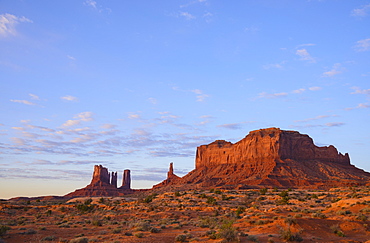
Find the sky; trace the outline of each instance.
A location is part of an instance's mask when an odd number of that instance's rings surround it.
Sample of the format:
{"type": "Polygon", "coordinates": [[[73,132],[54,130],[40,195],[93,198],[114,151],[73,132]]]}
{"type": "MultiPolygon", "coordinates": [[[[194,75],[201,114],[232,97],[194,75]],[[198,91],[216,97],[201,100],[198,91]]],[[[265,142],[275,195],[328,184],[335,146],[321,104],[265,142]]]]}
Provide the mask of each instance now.
{"type": "Polygon", "coordinates": [[[311,137],[317,146],[333,145],[342,153],[349,153],[352,165],[370,172],[369,126],[370,120],[370,0],[345,1],[341,0],[247,0],[243,1],[195,0],[128,1],[116,0],[70,0],[58,1],[36,0],[0,0],[0,198],[9,198],[21,196],[64,195],[90,183],[94,165],[100,164],[112,171],[118,171],[118,183],[121,184],[123,170],[131,169],[132,188],[149,188],[165,179],[170,162],[174,162],[174,172],[181,177],[194,169],[196,147],[219,139],[236,143],[253,130],[271,127],[298,131],[311,137]]]}

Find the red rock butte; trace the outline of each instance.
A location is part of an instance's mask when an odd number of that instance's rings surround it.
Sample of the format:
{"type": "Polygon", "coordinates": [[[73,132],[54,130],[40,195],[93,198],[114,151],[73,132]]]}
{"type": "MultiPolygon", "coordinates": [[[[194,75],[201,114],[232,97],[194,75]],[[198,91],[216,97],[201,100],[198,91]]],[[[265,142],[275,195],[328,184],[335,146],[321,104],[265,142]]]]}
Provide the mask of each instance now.
{"type": "Polygon", "coordinates": [[[349,155],[339,153],[334,146],[320,147],[314,145],[313,140],[308,136],[295,131],[287,131],[276,128],[268,128],[250,132],[245,138],[234,144],[223,140],[217,140],[207,145],[202,145],[197,148],[195,163],[195,169],[180,179],[172,176],[152,188],[175,186],[196,188],[219,187],[230,188],[271,187],[330,187],[352,185],[362,185],[370,182],[370,173],[366,172],[351,165],[349,155]]]}

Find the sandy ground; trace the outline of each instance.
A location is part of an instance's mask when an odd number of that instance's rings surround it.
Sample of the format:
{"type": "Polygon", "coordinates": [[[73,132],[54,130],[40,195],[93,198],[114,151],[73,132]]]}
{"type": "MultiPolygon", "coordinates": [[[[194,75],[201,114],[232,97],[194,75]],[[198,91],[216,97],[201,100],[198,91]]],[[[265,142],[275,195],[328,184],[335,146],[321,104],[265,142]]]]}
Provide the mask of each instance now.
{"type": "Polygon", "coordinates": [[[202,191],[198,190],[173,192],[168,192],[157,195],[153,194],[115,198],[76,198],[72,200],[50,201],[38,200],[0,201],[0,242],[78,242],[136,242],[147,243],[188,242],[348,242],[370,242],[370,187],[355,187],[353,188],[334,188],[328,191],[267,189],[239,190],[224,190],[214,189],[202,191]]]}

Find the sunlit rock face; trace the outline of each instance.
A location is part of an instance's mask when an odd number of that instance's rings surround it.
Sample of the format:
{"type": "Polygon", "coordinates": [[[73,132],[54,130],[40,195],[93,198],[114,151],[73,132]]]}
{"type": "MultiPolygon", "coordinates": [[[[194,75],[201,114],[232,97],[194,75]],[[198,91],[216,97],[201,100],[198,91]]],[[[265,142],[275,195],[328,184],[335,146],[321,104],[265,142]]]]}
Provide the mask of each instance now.
{"type": "Polygon", "coordinates": [[[222,164],[232,165],[245,163],[246,164],[259,164],[265,161],[265,164],[272,163],[277,160],[284,160],[288,159],[300,161],[305,161],[314,160],[324,162],[332,162],[350,165],[350,160],[348,154],[343,155],[339,153],[334,146],[324,147],[319,147],[315,146],[312,139],[308,136],[295,131],[285,131],[278,128],[269,128],[250,132],[244,139],[234,144],[222,140],[218,140],[208,145],[198,146],[196,156],[196,169],[222,164]]]}
{"type": "Polygon", "coordinates": [[[183,177],[172,181],[166,180],[165,185],[174,185],[192,187],[208,187],[247,188],[253,186],[288,187],[318,187],[362,184],[368,182],[370,178],[370,174],[351,165],[349,155],[338,153],[337,149],[333,146],[321,147],[316,146],[308,135],[302,134],[296,131],[287,131],[276,128],[268,128],[250,132],[245,138],[235,144],[222,140],[218,140],[207,145],[202,145],[197,148],[195,163],[195,169],[183,177]]]}

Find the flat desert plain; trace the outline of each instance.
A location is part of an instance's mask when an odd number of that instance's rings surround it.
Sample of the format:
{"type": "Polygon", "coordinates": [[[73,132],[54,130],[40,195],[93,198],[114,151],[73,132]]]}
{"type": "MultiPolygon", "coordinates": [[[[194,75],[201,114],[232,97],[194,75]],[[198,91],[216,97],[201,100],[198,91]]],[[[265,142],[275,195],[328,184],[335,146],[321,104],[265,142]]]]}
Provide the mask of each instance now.
{"type": "Polygon", "coordinates": [[[0,242],[68,242],[72,243],[85,242],[136,242],[147,243],[190,242],[370,242],[370,187],[338,188],[327,190],[280,189],[266,188],[242,190],[225,190],[221,189],[176,191],[157,193],[135,194],[117,198],[109,197],[77,198],[67,200],[51,200],[46,198],[21,200],[4,200],[0,202],[0,242]]]}

